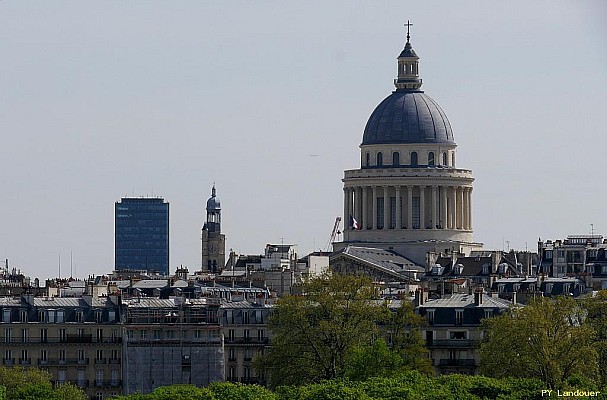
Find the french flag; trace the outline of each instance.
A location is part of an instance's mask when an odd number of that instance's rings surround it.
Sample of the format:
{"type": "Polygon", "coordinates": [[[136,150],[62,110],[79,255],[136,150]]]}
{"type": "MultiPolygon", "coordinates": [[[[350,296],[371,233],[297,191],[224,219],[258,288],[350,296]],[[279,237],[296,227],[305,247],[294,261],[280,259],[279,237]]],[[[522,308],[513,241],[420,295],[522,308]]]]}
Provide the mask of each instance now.
{"type": "Polygon", "coordinates": [[[356,230],[360,230],[361,228],[361,227],[354,217],[351,214],[350,216],[350,221],[349,225],[354,229],[356,230]]]}

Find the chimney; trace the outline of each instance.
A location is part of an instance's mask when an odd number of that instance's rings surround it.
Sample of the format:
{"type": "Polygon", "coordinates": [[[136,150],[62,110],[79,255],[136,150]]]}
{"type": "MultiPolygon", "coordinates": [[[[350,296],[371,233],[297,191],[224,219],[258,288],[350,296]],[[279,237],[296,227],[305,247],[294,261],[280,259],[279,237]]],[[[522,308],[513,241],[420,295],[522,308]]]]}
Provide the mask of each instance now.
{"type": "Polygon", "coordinates": [[[425,298],[423,290],[418,288],[415,292],[414,306],[417,307],[423,305],[425,302],[425,298]]]}
{"type": "Polygon", "coordinates": [[[517,303],[517,292],[513,292],[512,295],[512,304],[516,305],[517,303]]]}
{"type": "Polygon", "coordinates": [[[475,290],[474,293],[474,297],[475,305],[478,306],[482,305],[483,301],[483,297],[484,291],[482,286],[478,286],[475,290]]]}

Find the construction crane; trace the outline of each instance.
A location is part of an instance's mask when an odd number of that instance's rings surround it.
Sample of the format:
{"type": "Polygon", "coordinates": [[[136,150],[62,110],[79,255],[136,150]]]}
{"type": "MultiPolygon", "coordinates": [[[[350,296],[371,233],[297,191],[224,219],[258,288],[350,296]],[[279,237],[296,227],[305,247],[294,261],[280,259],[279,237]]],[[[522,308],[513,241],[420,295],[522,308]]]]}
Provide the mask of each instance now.
{"type": "Polygon", "coordinates": [[[335,240],[338,234],[342,234],[339,230],[339,226],[341,222],[342,219],[339,215],[335,220],[334,226],[331,234],[326,246],[325,247],[325,252],[328,252],[332,244],[335,240]]]}

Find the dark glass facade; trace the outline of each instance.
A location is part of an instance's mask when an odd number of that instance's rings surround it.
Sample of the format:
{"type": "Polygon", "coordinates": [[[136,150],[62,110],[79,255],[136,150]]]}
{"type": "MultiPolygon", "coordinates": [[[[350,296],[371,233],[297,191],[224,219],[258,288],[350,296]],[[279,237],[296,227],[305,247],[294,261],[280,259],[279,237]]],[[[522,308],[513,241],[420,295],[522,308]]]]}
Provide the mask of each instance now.
{"type": "Polygon", "coordinates": [[[168,275],[169,271],[169,204],[162,198],[122,198],[120,202],[115,203],[115,271],[130,270],[144,270],[168,275]]]}

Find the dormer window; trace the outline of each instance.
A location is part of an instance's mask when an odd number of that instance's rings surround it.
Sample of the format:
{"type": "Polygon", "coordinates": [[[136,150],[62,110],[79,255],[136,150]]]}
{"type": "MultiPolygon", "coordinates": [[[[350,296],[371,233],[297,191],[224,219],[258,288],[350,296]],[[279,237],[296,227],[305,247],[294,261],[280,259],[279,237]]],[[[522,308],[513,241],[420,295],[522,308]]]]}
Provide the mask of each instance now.
{"type": "Polygon", "coordinates": [[[383,166],[383,155],[380,151],[377,155],[376,159],[377,163],[376,163],[379,167],[383,166]]]}

